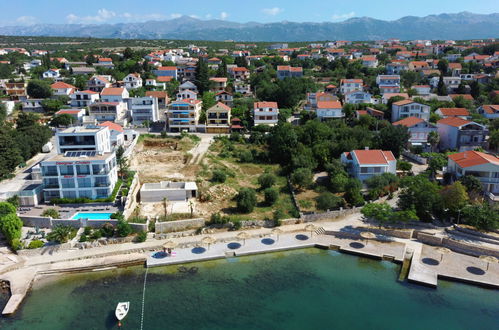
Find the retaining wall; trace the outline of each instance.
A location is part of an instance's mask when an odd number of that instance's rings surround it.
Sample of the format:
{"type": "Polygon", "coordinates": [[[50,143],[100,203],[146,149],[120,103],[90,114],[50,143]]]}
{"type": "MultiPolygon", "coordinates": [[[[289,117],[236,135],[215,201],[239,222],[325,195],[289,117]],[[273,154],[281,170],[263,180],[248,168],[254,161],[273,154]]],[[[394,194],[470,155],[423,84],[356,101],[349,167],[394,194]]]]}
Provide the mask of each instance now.
{"type": "Polygon", "coordinates": [[[53,227],[52,226],[52,222],[50,217],[44,217],[26,216],[22,216],[22,215],[18,217],[23,221],[24,226],[30,227],[49,228],[53,227]]]}
{"type": "Polygon", "coordinates": [[[333,219],[360,212],[360,211],[362,207],[353,207],[355,208],[348,209],[344,209],[329,211],[321,213],[303,214],[301,215],[300,219],[304,222],[311,222],[326,219],[333,219]]]}
{"type": "Polygon", "coordinates": [[[197,219],[192,219],[182,220],[163,222],[156,222],[155,227],[155,233],[158,234],[184,230],[203,227],[205,225],[205,221],[202,217],[197,219]]]}
{"type": "Polygon", "coordinates": [[[139,175],[136,172],[135,174],[128,192],[125,203],[123,213],[125,219],[128,219],[131,215],[137,206],[138,204],[137,199],[138,201],[138,196],[140,189],[139,175]]]}
{"type": "Polygon", "coordinates": [[[427,159],[412,153],[408,152],[409,151],[405,151],[401,153],[403,154],[402,155],[422,165],[426,165],[427,163],[427,159]]]}

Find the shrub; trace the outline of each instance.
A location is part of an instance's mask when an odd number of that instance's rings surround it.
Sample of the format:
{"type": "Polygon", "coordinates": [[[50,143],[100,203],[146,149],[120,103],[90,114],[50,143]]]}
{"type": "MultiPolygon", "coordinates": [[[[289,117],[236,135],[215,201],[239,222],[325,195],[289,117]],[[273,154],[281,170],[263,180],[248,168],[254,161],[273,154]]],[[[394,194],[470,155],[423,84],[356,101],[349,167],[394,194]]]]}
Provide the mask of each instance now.
{"type": "Polygon", "coordinates": [[[42,213],[41,216],[48,217],[50,217],[54,219],[58,219],[60,218],[60,214],[59,213],[56,209],[52,208],[47,208],[49,209],[45,209],[42,213]]]}
{"type": "Polygon", "coordinates": [[[103,224],[100,230],[101,231],[103,236],[108,237],[108,238],[113,236],[114,234],[114,228],[112,224],[110,223],[107,223],[103,224]]]}
{"type": "Polygon", "coordinates": [[[92,228],[90,226],[86,226],[85,228],[84,226],[84,230],[83,234],[88,236],[89,235],[92,233],[92,228]]]}
{"type": "Polygon", "coordinates": [[[213,213],[210,218],[210,220],[209,224],[225,224],[229,222],[230,220],[231,219],[227,216],[223,216],[219,213],[213,213]]]}
{"type": "Polygon", "coordinates": [[[276,182],[276,178],[273,174],[269,173],[264,173],[258,177],[258,182],[261,187],[261,189],[264,189],[272,187],[276,182]]]}
{"type": "Polygon", "coordinates": [[[23,245],[19,238],[15,238],[17,239],[13,239],[13,240],[10,245],[11,245],[12,250],[17,251],[23,249],[23,245]]]}
{"type": "Polygon", "coordinates": [[[0,218],[5,215],[10,214],[14,214],[16,213],[16,209],[15,206],[10,203],[6,202],[0,202],[0,218]]]}
{"type": "Polygon", "coordinates": [[[242,163],[250,163],[254,161],[254,158],[252,152],[249,150],[244,150],[239,153],[239,161],[242,163]]]}
{"type": "Polygon", "coordinates": [[[86,234],[82,234],[80,237],[79,242],[87,242],[88,240],[88,238],[86,234]]]}
{"type": "Polygon", "coordinates": [[[124,217],[122,212],[116,212],[112,214],[111,215],[110,217],[111,219],[124,220],[124,217]]]}
{"type": "Polygon", "coordinates": [[[339,197],[331,193],[327,192],[320,194],[316,199],[316,204],[318,209],[323,210],[331,210],[337,208],[342,205],[342,199],[339,197]]]}
{"type": "Polygon", "coordinates": [[[103,235],[102,231],[99,229],[92,231],[91,238],[94,239],[98,239],[102,237],[103,235]]]}
{"type": "Polygon", "coordinates": [[[28,246],[28,249],[34,249],[43,247],[45,243],[43,241],[39,240],[34,240],[30,242],[28,246]]]}
{"type": "Polygon", "coordinates": [[[14,239],[21,239],[21,232],[23,224],[20,218],[14,213],[9,214],[5,215],[0,218],[0,229],[8,242],[11,243],[11,247],[14,239]]]}
{"type": "Polygon", "coordinates": [[[279,226],[282,224],[281,219],[283,219],[285,216],[285,212],[281,209],[277,208],[273,213],[273,218],[275,225],[275,226],[279,226]]]}
{"type": "Polygon", "coordinates": [[[257,201],[256,197],[256,193],[254,189],[248,188],[241,188],[236,198],[237,200],[237,208],[240,212],[244,213],[248,213],[252,212],[255,206],[257,201]]]}
{"type": "Polygon", "coordinates": [[[127,221],[123,220],[119,220],[116,226],[116,231],[119,237],[125,237],[129,235],[133,232],[133,230],[131,226],[127,221]]]}
{"type": "Polygon", "coordinates": [[[147,238],[147,232],[143,231],[142,231],[138,232],[138,233],[136,237],[136,242],[145,242],[147,238]]]}
{"type": "Polygon", "coordinates": [[[61,244],[62,243],[66,243],[76,235],[76,229],[70,226],[58,225],[51,229],[53,230],[47,235],[47,240],[61,244]]]}
{"type": "Polygon", "coordinates": [[[219,183],[223,183],[225,182],[227,178],[227,174],[224,170],[220,169],[215,169],[212,174],[212,178],[211,181],[214,182],[219,183]]]}
{"type": "Polygon", "coordinates": [[[278,199],[279,197],[279,192],[274,188],[268,188],[264,190],[264,196],[265,204],[269,205],[270,206],[274,204],[278,199]]]}
{"type": "Polygon", "coordinates": [[[238,230],[241,229],[242,225],[240,220],[239,219],[235,219],[230,222],[233,224],[233,228],[234,230],[238,230]]]}

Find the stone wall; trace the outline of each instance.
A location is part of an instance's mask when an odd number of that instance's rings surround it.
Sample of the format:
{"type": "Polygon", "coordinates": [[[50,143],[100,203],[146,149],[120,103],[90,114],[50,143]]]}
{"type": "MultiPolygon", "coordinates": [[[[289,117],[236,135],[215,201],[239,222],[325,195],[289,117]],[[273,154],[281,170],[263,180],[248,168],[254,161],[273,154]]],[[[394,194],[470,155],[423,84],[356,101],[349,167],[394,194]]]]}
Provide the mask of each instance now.
{"type": "Polygon", "coordinates": [[[427,159],[412,153],[408,152],[409,151],[405,151],[401,153],[403,154],[402,155],[422,165],[426,165],[427,163],[427,159]]]}
{"type": "Polygon", "coordinates": [[[355,229],[358,229],[364,231],[368,231],[374,233],[374,234],[390,236],[400,238],[406,239],[410,239],[411,238],[413,234],[413,230],[394,229],[376,228],[359,227],[355,229]]]}
{"type": "Polygon", "coordinates": [[[360,211],[362,207],[356,207],[349,209],[345,209],[341,208],[340,210],[327,211],[327,212],[320,213],[302,214],[300,219],[304,222],[311,222],[326,219],[332,219],[341,217],[349,215],[360,212],[360,211]]]}
{"type": "Polygon", "coordinates": [[[184,230],[188,229],[199,228],[203,227],[205,225],[205,221],[202,217],[197,219],[192,219],[182,220],[163,222],[156,222],[155,227],[155,233],[158,234],[184,230]]]}
{"type": "Polygon", "coordinates": [[[442,245],[442,237],[440,237],[427,233],[422,232],[418,232],[416,237],[417,237],[418,240],[425,244],[434,245],[442,245]]]}
{"type": "Polygon", "coordinates": [[[471,255],[478,257],[482,255],[489,255],[494,257],[499,258],[499,250],[470,244],[454,240],[447,238],[442,238],[442,245],[456,252],[471,255]]]}
{"type": "Polygon", "coordinates": [[[135,173],[135,174],[128,192],[125,203],[123,213],[125,219],[128,219],[131,215],[137,206],[138,204],[137,199],[138,201],[138,196],[140,189],[140,184],[139,177],[137,173],[135,173]]]}
{"type": "Polygon", "coordinates": [[[50,217],[46,217],[26,216],[22,216],[22,215],[18,217],[22,220],[24,226],[29,227],[50,228],[52,227],[52,222],[50,217]]]}
{"type": "Polygon", "coordinates": [[[148,222],[143,224],[139,223],[130,223],[131,226],[135,232],[143,231],[148,232],[148,228],[149,220],[148,222]]]}

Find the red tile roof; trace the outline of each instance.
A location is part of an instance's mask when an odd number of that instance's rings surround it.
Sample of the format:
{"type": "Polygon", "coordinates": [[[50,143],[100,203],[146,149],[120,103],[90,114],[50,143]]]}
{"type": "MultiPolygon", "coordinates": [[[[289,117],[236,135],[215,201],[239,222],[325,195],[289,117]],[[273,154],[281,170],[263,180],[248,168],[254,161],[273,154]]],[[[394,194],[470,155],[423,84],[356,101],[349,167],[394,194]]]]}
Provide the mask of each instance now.
{"type": "Polygon", "coordinates": [[[146,91],[145,96],[150,96],[158,98],[168,98],[168,95],[166,91],[146,91]]]}
{"type": "Polygon", "coordinates": [[[113,122],[107,121],[100,124],[98,125],[104,127],[109,127],[110,130],[115,130],[119,132],[123,132],[124,131],[123,127],[118,124],[117,124],[113,122]]]}
{"type": "Polygon", "coordinates": [[[342,84],[347,83],[358,83],[362,84],[363,82],[363,80],[361,79],[341,79],[340,83],[342,84]]]}
{"type": "Polygon", "coordinates": [[[456,127],[460,127],[471,122],[467,120],[465,120],[459,117],[448,117],[437,121],[437,124],[442,124],[451,126],[456,127]]]}
{"type": "Polygon", "coordinates": [[[56,82],[51,85],[52,90],[53,89],[76,89],[76,87],[72,85],[62,82],[56,82]]]}
{"type": "Polygon", "coordinates": [[[119,87],[121,88],[115,88],[109,87],[111,88],[104,88],[101,93],[101,95],[122,95],[123,91],[124,93],[125,88],[119,87]]]}
{"type": "Polygon", "coordinates": [[[449,94],[449,98],[450,97],[453,99],[458,97],[462,97],[466,100],[470,100],[472,101],[474,100],[472,95],[468,94],[449,94]]]}
{"type": "Polygon", "coordinates": [[[317,104],[317,108],[320,109],[341,109],[342,107],[341,103],[338,101],[318,101],[317,104]]]}
{"type": "Polygon", "coordinates": [[[394,126],[400,125],[408,127],[411,127],[424,121],[423,119],[410,116],[412,117],[408,117],[393,123],[394,126]]]}
{"type": "Polygon", "coordinates": [[[499,105],[483,105],[482,108],[483,109],[485,113],[490,114],[495,114],[499,112],[499,105]]]}
{"type": "Polygon", "coordinates": [[[166,71],[170,71],[177,70],[177,67],[175,66],[162,66],[160,67],[156,70],[166,71]]]}
{"type": "Polygon", "coordinates": [[[396,160],[391,151],[375,150],[355,150],[351,153],[354,153],[360,165],[367,164],[388,164],[389,160],[390,161],[396,160]]]}
{"type": "Polygon", "coordinates": [[[439,108],[439,109],[443,116],[469,116],[469,111],[465,108],[439,108]]]}
{"type": "Polygon", "coordinates": [[[173,80],[173,77],[169,76],[160,76],[156,78],[156,81],[161,82],[169,82],[173,80]]]}
{"type": "Polygon", "coordinates": [[[413,103],[417,103],[412,100],[400,100],[402,101],[395,102],[392,104],[399,106],[405,105],[413,103]]]}
{"type": "Polygon", "coordinates": [[[278,106],[277,102],[269,102],[263,101],[265,102],[255,102],[254,104],[254,108],[278,108],[278,106]]]}
{"type": "Polygon", "coordinates": [[[463,168],[490,163],[494,164],[499,166],[499,158],[492,155],[481,152],[473,151],[466,151],[459,153],[449,155],[449,159],[453,160],[456,164],[463,168]]]}

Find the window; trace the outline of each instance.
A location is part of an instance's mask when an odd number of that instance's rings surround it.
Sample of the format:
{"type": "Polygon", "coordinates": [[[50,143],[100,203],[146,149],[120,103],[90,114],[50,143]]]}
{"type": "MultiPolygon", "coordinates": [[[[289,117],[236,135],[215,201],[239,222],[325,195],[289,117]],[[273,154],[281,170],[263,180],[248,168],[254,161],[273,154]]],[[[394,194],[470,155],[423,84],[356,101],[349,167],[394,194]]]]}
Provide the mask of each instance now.
{"type": "Polygon", "coordinates": [[[361,167],[360,169],[360,173],[364,173],[362,174],[368,173],[368,168],[366,167],[361,167]]]}

